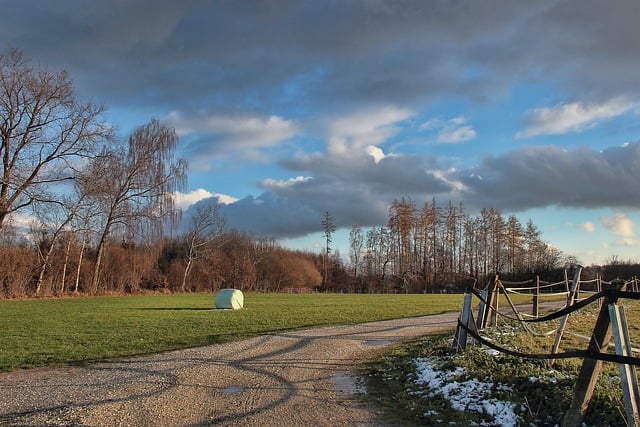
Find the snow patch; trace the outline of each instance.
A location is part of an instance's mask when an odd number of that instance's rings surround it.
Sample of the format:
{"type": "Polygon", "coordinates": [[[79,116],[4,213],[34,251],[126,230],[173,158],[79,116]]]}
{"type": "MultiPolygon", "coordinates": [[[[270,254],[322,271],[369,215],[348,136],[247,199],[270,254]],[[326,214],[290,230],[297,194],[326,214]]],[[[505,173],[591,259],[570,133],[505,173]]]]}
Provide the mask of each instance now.
{"type": "Polygon", "coordinates": [[[461,411],[471,411],[486,414],[494,418],[492,425],[497,425],[505,427],[517,426],[518,418],[515,412],[516,404],[509,402],[487,397],[491,394],[492,390],[513,391],[510,386],[503,384],[495,384],[491,382],[484,382],[474,378],[463,381],[464,368],[458,367],[453,370],[440,370],[437,361],[429,358],[418,358],[414,360],[416,367],[416,379],[414,383],[428,387],[431,391],[428,396],[442,395],[451,404],[452,408],[461,411]]]}

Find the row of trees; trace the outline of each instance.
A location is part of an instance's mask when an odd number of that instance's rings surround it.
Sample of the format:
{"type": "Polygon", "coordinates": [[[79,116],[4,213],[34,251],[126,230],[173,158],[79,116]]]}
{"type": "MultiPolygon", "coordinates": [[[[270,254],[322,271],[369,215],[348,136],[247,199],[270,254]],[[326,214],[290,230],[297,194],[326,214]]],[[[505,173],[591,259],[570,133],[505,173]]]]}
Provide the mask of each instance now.
{"type": "MultiPolygon", "coordinates": [[[[393,202],[389,210],[388,226],[372,227],[365,231],[360,226],[352,226],[350,233],[350,240],[348,274],[349,280],[339,285],[335,279],[327,281],[327,287],[348,285],[350,290],[377,291],[429,291],[448,286],[460,287],[472,280],[484,280],[497,272],[502,272],[511,278],[522,277],[530,278],[532,274],[549,272],[575,262],[571,257],[564,257],[559,249],[551,246],[542,240],[540,232],[530,219],[524,227],[517,217],[512,215],[505,219],[500,212],[494,209],[483,209],[477,217],[469,215],[462,205],[449,204],[445,207],[438,206],[435,200],[418,208],[413,201],[404,198],[393,202]]],[[[327,214],[322,224],[327,237],[327,214]]]]}
{"type": "MultiPolygon", "coordinates": [[[[483,282],[497,272],[505,279],[531,279],[538,273],[544,280],[561,280],[563,269],[569,267],[573,260],[562,257],[559,251],[545,244],[531,221],[526,228],[512,227],[517,221],[505,219],[496,210],[485,210],[477,216],[461,215],[457,233],[459,240],[445,239],[452,233],[446,220],[454,206],[441,209],[433,203],[426,205],[425,212],[435,208],[439,225],[428,233],[428,244],[419,237],[420,210],[416,210],[408,237],[401,234],[396,222],[399,209],[410,211],[411,202],[405,200],[392,204],[389,224],[384,227],[373,227],[365,231],[355,225],[351,230],[350,261],[328,246],[319,255],[281,248],[275,241],[227,230],[217,204],[199,204],[193,213],[188,231],[179,236],[133,241],[124,228],[115,228],[108,238],[103,257],[103,270],[97,288],[92,282],[98,255],[98,242],[86,243],[84,230],[65,229],[55,241],[34,227],[29,239],[22,239],[16,233],[10,241],[5,229],[5,239],[0,247],[0,279],[2,297],[13,297],[37,295],[96,294],[113,294],[147,292],[214,292],[226,286],[257,292],[325,291],[338,292],[434,292],[464,288],[476,280],[483,282]],[[463,233],[472,224],[486,224],[485,233],[475,228],[473,237],[463,233]],[[483,242],[480,250],[470,247],[477,241],[483,242]],[[487,257],[481,256],[481,250],[486,250],[487,257]]],[[[606,268],[595,272],[628,278],[637,273],[639,268],[614,260],[606,268]]],[[[329,214],[325,213],[325,238],[330,242],[334,228],[329,214]]],[[[465,212],[459,205],[454,211],[465,212]]]]}
{"type": "Polygon", "coordinates": [[[153,292],[213,292],[226,287],[236,287],[246,291],[265,292],[295,292],[312,290],[322,282],[317,255],[282,248],[274,241],[259,239],[233,232],[222,234],[198,249],[199,254],[188,270],[190,244],[187,237],[159,239],[149,244],[126,242],[119,233],[114,233],[104,249],[103,268],[97,288],[93,284],[93,274],[97,257],[97,248],[82,243],[80,234],[69,231],[57,240],[50,252],[49,265],[41,277],[43,259],[39,254],[43,245],[48,246],[50,241],[29,242],[23,241],[0,245],[0,297],[11,298],[30,296],[96,295],[153,292]]]}

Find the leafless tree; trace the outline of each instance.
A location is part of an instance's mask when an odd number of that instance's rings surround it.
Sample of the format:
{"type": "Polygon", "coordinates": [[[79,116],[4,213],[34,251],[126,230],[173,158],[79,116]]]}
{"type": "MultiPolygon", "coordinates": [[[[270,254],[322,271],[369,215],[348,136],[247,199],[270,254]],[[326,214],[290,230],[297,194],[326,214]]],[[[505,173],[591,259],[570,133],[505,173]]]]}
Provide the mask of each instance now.
{"type": "Polygon", "coordinates": [[[43,206],[39,203],[35,204],[34,215],[38,219],[40,227],[38,227],[40,232],[49,237],[41,242],[39,253],[41,260],[41,266],[35,289],[36,296],[40,294],[47,270],[51,264],[51,259],[58,242],[81,209],[85,195],[74,192],[63,197],[62,200],[56,203],[48,203],[45,209],[37,209],[43,206]]]}
{"type": "Polygon", "coordinates": [[[5,54],[0,54],[0,166],[0,232],[10,214],[32,206],[36,203],[48,203],[59,199],[51,193],[56,185],[74,178],[74,165],[112,135],[111,128],[101,121],[104,106],[80,102],[75,97],[69,75],[65,72],[54,72],[32,67],[19,50],[14,49],[5,54]]]}
{"type": "Polygon", "coordinates": [[[219,209],[219,203],[213,201],[209,203],[201,202],[194,207],[195,211],[191,220],[190,228],[185,236],[186,254],[186,263],[181,288],[183,292],[186,290],[187,282],[194,262],[201,257],[205,250],[211,250],[215,240],[220,238],[224,232],[225,224],[225,220],[219,209]]]}
{"type": "Polygon", "coordinates": [[[100,208],[100,214],[93,217],[98,235],[97,252],[92,282],[92,292],[97,290],[106,245],[110,234],[116,225],[130,233],[138,233],[147,232],[149,237],[161,235],[164,225],[176,219],[178,213],[173,204],[173,193],[184,186],[186,182],[186,161],[174,158],[174,153],[178,140],[174,129],[154,119],[147,124],[136,129],[129,138],[127,146],[116,146],[107,148],[93,161],[90,169],[91,179],[85,180],[87,193],[100,208]]]}
{"type": "Polygon", "coordinates": [[[364,236],[360,227],[356,225],[351,228],[350,234],[350,258],[353,269],[353,276],[357,278],[360,273],[360,265],[361,255],[364,244],[364,236]]]}

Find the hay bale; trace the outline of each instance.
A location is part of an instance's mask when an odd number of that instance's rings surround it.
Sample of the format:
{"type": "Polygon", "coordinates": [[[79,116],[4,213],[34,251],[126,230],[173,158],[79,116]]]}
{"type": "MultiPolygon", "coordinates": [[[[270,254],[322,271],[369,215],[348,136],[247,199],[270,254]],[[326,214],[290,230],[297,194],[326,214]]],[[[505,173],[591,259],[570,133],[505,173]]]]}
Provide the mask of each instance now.
{"type": "Polygon", "coordinates": [[[243,294],[240,290],[236,289],[221,289],[217,295],[215,299],[215,305],[217,309],[239,309],[243,308],[244,300],[243,294]]]}

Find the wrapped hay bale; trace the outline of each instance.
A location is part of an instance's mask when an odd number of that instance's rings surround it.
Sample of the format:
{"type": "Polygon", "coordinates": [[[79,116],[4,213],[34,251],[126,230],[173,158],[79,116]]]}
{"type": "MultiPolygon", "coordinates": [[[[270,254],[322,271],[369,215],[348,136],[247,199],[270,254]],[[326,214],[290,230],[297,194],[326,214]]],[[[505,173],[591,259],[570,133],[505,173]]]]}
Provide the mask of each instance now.
{"type": "Polygon", "coordinates": [[[239,309],[243,308],[244,300],[243,294],[240,290],[236,289],[221,289],[215,299],[215,305],[217,309],[239,309]]]}

